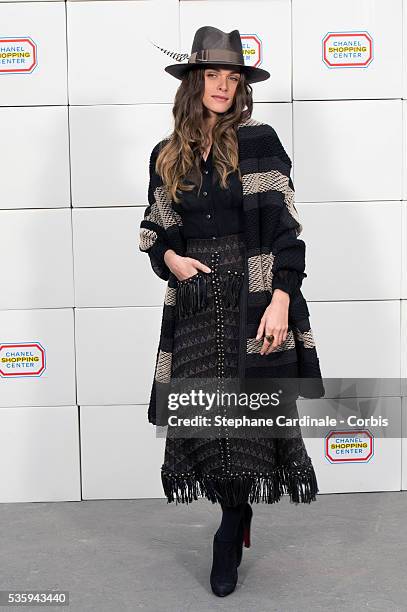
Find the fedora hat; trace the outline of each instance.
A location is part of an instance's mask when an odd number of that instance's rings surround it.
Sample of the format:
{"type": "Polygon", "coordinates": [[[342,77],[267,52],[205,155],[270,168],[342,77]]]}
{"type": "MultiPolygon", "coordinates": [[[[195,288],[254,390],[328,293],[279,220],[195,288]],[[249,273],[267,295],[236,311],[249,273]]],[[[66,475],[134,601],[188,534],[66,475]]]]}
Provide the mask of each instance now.
{"type": "Polygon", "coordinates": [[[263,81],[270,77],[270,73],[265,70],[247,65],[245,65],[240,34],[237,29],[227,33],[215,27],[209,26],[202,26],[196,31],[192,46],[191,54],[174,52],[152,44],[171,57],[179,62],[187,58],[189,62],[183,63],[172,64],[165,67],[165,71],[178,79],[182,79],[186,72],[198,66],[201,67],[207,65],[221,65],[230,66],[230,68],[239,68],[245,75],[248,83],[253,83],[263,81]]]}

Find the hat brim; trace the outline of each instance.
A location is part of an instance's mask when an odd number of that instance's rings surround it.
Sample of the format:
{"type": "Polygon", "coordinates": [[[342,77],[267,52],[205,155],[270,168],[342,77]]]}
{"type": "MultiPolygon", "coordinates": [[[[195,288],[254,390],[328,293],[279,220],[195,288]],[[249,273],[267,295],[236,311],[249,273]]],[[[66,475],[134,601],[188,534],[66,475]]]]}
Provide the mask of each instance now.
{"type": "Polygon", "coordinates": [[[189,70],[203,67],[205,68],[217,65],[226,65],[231,68],[236,68],[244,72],[248,83],[254,83],[267,80],[271,76],[269,72],[260,68],[248,66],[247,65],[243,66],[239,64],[225,64],[225,62],[220,62],[212,61],[210,62],[188,63],[183,64],[179,63],[170,65],[165,67],[165,71],[174,77],[181,80],[183,77],[189,70]]]}

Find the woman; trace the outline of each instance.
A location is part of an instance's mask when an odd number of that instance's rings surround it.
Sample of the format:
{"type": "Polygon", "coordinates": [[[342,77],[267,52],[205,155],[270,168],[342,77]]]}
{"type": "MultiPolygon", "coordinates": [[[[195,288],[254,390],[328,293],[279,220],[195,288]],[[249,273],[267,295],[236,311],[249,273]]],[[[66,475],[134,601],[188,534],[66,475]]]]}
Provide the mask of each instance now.
{"type": "MultiPolygon", "coordinates": [[[[222,597],[235,589],[243,545],[250,547],[250,525],[253,512],[249,502],[276,503],[286,491],[294,503],[315,501],[319,486],[298,426],[293,426],[287,436],[264,435],[258,428],[236,435],[226,423],[210,436],[203,426],[194,429],[194,435],[185,435],[158,417],[160,403],[168,399],[168,385],[179,381],[183,391],[193,379],[223,389],[231,381],[258,381],[258,387],[272,379],[289,379],[298,383],[294,397],[319,397],[323,394],[319,363],[309,323],[309,313],[300,289],[305,267],[305,244],[297,238],[301,228],[293,201],[293,186],[290,176],[291,162],[272,127],[251,118],[253,104],[251,83],[267,79],[271,75],[262,69],[245,66],[239,31],[228,33],[206,25],[196,32],[188,63],[166,66],[166,71],[182,81],[174,99],[174,132],[155,146],[150,157],[149,203],[140,226],[140,249],[148,254],[154,273],[168,282],[148,416],[151,423],[168,425],[164,461],[161,472],[163,487],[168,501],[188,503],[201,496],[221,505],[223,518],[213,540],[213,559],[210,581],[213,592],[222,597]]],[[[298,416],[295,401],[287,394],[287,411],[298,416]]],[[[223,405],[220,412],[230,415],[223,405]]],[[[184,55],[172,54],[179,61],[184,55]]]]}

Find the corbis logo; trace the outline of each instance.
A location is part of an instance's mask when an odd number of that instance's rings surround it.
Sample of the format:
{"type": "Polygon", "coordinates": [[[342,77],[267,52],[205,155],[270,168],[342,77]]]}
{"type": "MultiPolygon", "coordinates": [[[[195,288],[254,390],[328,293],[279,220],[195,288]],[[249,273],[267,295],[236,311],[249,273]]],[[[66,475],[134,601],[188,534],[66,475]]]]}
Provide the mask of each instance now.
{"type": "Polygon", "coordinates": [[[325,64],[331,68],[338,68],[348,67],[352,68],[359,67],[366,67],[373,61],[373,41],[371,36],[366,32],[329,32],[323,39],[322,57],[325,64]]]}
{"type": "Polygon", "coordinates": [[[262,62],[262,43],[258,35],[254,34],[246,34],[241,36],[241,40],[245,65],[254,67],[258,67],[262,62]]]}
{"type": "Polygon", "coordinates": [[[330,431],[326,437],[325,446],[325,454],[327,459],[332,463],[368,462],[373,455],[373,446],[374,436],[367,430],[350,430],[346,431],[330,431]]]}
{"type": "Polygon", "coordinates": [[[37,47],[33,40],[29,37],[20,38],[10,37],[8,38],[0,38],[0,74],[31,73],[37,65],[37,47]]]}
{"type": "Polygon", "coordinates": [[[45,371],[45,350],[38,341],[30,343],[0,344],[0,376],[6,378],[39,376],[45,371]]]}

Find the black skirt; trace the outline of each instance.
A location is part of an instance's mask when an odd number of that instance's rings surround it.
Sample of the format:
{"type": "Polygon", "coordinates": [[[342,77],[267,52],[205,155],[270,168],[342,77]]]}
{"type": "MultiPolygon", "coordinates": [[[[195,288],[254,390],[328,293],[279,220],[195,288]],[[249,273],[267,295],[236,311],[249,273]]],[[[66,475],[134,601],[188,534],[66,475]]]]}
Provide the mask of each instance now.
{"type": "MultiPolygon", "coordinates": [[[[227,426],[218,427],[218,435],[205,436],[204,427],[201,435],[181,437],[178,430],[167,425],[164,461],[161,470],[162,485],[168,502],[189,503],[203,496],[212,502],[232,506],[246,501],[272,503],[279,501],[284,493],[289,494],[291,503],[315,501],[319,489],[313,466],[304,444],[300,427],[294,425],[281,437],[266,437],[259,432],[241,437],[231,433],[227,426]]],[[[244,296],[242,288],[245,277],[245,245],[242,234],[234,234],[213,239],[188,239],[185,255],[199,260],[212,268],[210,273],[198,272],[192,278],[177,282],[177,319],[175,325],[171,377],[176,380],[199,379],[222,381],[239,378],[239,355],[242,351],[242,308],[244,296]]],[[[299,415],[294,401],[290,414],[299,415]]],[[[273,372],[271,368],[269,375],[279,377],[278,368],[273,372]]]]}

